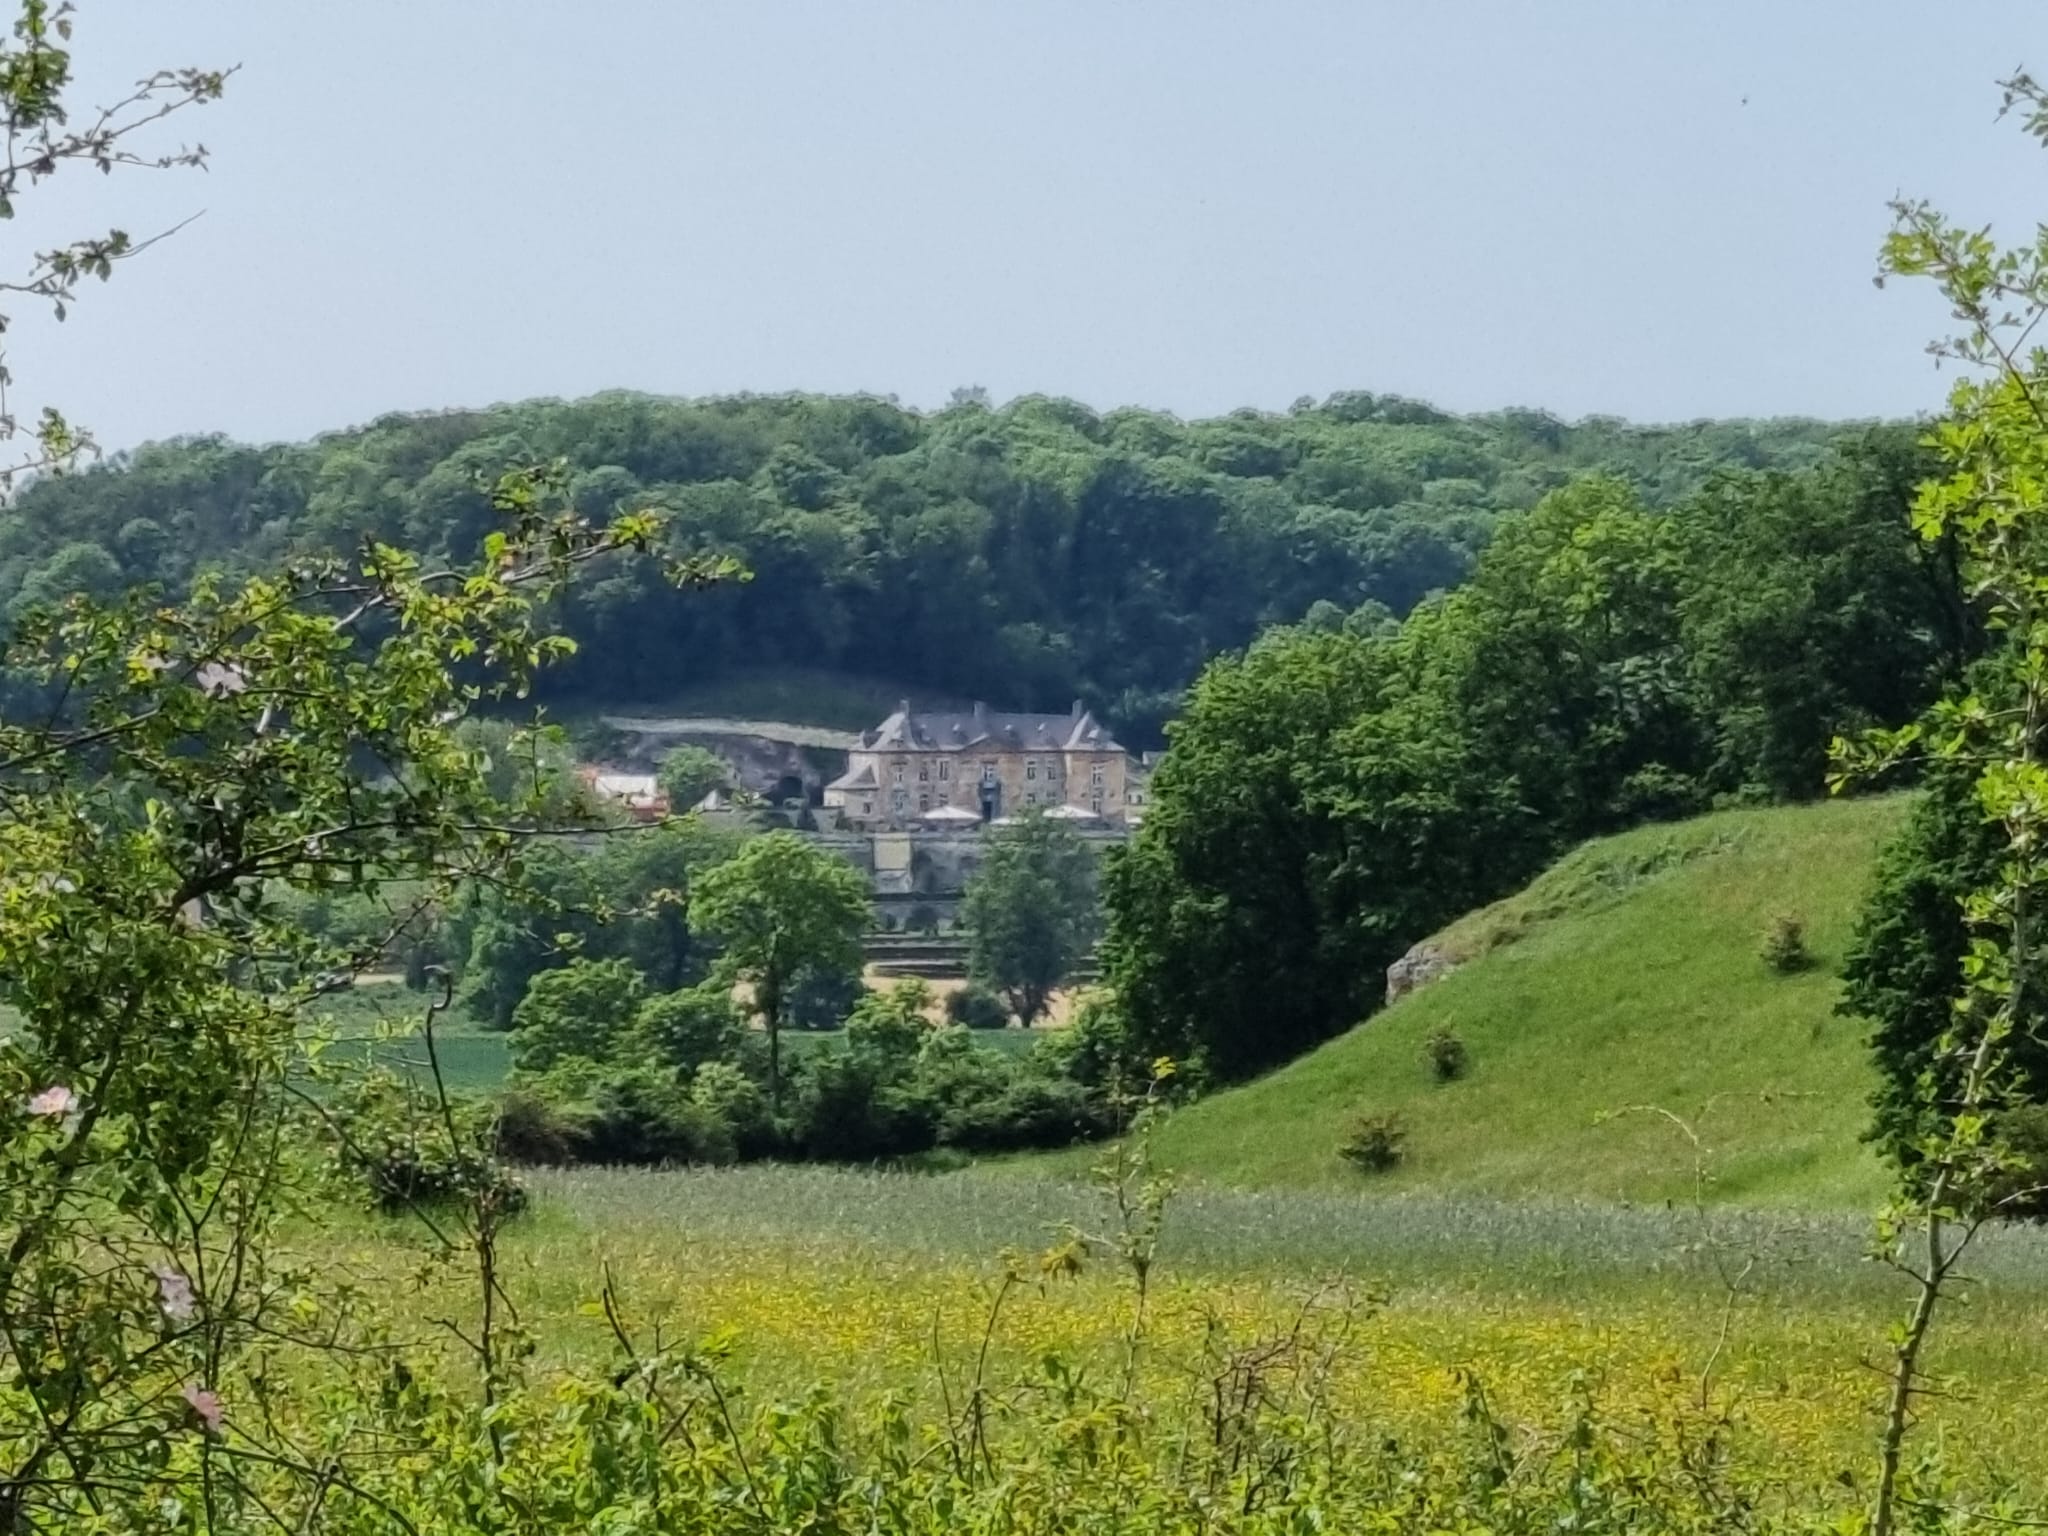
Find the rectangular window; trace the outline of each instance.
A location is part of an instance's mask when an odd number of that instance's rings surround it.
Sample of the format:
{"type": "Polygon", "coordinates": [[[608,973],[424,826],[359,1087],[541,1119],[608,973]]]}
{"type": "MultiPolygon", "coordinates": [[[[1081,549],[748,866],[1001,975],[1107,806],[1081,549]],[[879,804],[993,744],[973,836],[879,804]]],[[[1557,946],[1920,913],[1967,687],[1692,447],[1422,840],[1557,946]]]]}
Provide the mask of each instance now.
{"type": "Polygon", "coordinates": [[[894,782],[898,784],[903,783],[905,774],[905,763],[898,761],[892,765],[894,782]]]}
{"type": "Polygon", "coordinates": [[[941,781],[947,781],[950,777],[950,760],[940,760],[938,767],[939,769],[938,776],[941,781]]]}
{"type": "Polygon", "coordinates": [[[994,784],[997,780],[997,764],[992,760],[983,760],[980,765],[982,784],[994,784]]]}
{"type": "Polygon", "coordinates": [[[929,781],[930,775],[929,765],[921,763],[919,766],[918,777],[920,782],[925,782],[929,781]]]}
{"type": "Polygon", "coordinates": [[[1100,813],[1103,809],[1104,805],[1103,796],[1098,792],[1093,797],[1092,804],[1092,808],[1096,813],[1100,813]]]}
{"type": "Polygon", "coordinates": [[[897,788],[892,791],[891,799],[893,808],[899,812],[903,810],[907,803],[907,795],[903,789],[897,788]]]}
{"type": "Polygon", "coordinates": [[[1098,787],[1104,783],[1104,766],[1098,763],[1091,766],[1091,785],[1098,787]]]}
{"type": "Polygon", "coordinates": [[[871,816],[873,813],[873,801],[863,801],[861,807],[863,816],[871,816]]]}
{"type": "Polygon", "coordinates": [[[1033,759],[1027,759],[1026,766],[1026,780],[1035,780],[1038,776],[1038,762],[1033,759]]]}
{"type": "Polygon", "coordinates": [[[928,812],[931,808],[931,800],[929,794],[921,794],[919,797],[919,808],[921,813],[928,812]]]}
{"type": "Polygon", "coordinates": [[[1038,804],[1038,795],[1037,791],[1033,790],[1026,793],[1026,801],[1027,805],[1034,805],[1038,804]]]}

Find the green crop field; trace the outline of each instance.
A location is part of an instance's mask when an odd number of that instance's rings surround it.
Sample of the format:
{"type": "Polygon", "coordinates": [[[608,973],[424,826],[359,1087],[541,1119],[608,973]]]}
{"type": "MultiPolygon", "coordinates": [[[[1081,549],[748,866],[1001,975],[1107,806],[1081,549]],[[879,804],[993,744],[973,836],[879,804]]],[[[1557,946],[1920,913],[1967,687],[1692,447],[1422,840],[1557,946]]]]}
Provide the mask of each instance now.
{"type": "MultiPolygon", "coordinates": [[[[314,1013],[329,1041],[325,1049],[330,1061],[361,1060],[424,1080],[430,1069],[428,1050],[419,1026],[429,1001],[422,995],[392,984],[370,983],[321,1000],[314,1013]]],[[[511,1069],[510,1041],[505,1034],[479,1029],[459,1011],[436,1026],[435,1048],[443,1078],[452,1092],[487,1095],[503,1087],[511,1069]]],[[[1039,1031],[1012,1029],[979,1031],[975,1043],[1014,1054],[1029,1051],[1041,1036],[1039,1031]]],[[[790,1030],[784,1034],[784,1047],[794,1053],[833,1047],[841,1038],[840,1031],[790,1030]]]]}

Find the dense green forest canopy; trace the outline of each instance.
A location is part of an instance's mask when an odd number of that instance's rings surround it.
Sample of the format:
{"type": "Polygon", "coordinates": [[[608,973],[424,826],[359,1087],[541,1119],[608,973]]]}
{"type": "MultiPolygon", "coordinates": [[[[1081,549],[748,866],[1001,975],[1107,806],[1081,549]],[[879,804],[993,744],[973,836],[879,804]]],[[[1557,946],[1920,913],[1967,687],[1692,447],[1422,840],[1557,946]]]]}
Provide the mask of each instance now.
{"type": "Polygon", "coordinates": [[[1153,735],[1204,663],[1277,623],[1372,629],[1464,579],[1500,519],[1589,471],[1623,479],[1652,507],[1674,506],[1723,470],[1795,470],[1820,462],[1845,428],[1799,420],[1636,427],[1608,417],[1568,423],[1532,409],[1459,417],[1407,399],[1359,392],[1200,422],[1032,396],[995,409],[969,391],[944,410],[923,414],[879,398],[796,395],[680,401],[626,393],[386,418],[304,444],[250,446],[211,436],[149,445],[79,475],[32,484],[0,534],[0,612],[11,617],[75,591],[107,596],[139,581],[181,592],[204,569],[249,573],[308,549],[347,547],[370,535],[428,554],[469,558],[493,522],[483,482],[511,462],[566,459],[577,505],[592,516],[642,504],[666,512],[675,548],[740,556],[754,581],[679,595],[644,566],[623,562],[577,589],[562,617],[584,649],[552,686],[588,698],[645,700],[732,668],[795,663],[891,678],[913,688],[1053,709],[1086,695],[1139,742],[1153,735]]]}
{"type": "Polygon", "coordinates": [[[1665,510],[1616,477],[1586,477],[1506,520],[1459,589],[1372,633],[1307,624],[1274,628],[1246,651],[1216,659],[1188,693],[1139,834],[1106,871],[1108,975],[1143,1045],[1237,1078],[1273,1065],[1356,1023],[1380,1003],[1384,967],[1458,914],[1507,894],[1573,843],[1644,820],[1691,814],[1717,804],[1806,799],[1823,793],[1833,737],[1912,722],[1961,676],[1984,639],[1950,540],[1922,540],[1908,523],[1915,489],[1938,465],[1909,429],[1887,427],[1844,443],[1820,466],[1795,473],[1721,476],[1665,510]]]}

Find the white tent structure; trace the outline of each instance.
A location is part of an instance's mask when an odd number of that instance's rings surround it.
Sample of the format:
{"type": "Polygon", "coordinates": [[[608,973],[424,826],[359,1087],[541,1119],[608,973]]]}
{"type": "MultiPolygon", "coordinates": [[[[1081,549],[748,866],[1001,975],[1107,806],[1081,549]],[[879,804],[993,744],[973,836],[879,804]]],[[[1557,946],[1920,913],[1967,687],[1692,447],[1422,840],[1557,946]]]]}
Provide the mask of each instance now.
{"type": "Polygon", "coordinates": [[[1064,803],[1045,810],[1043,814],[1047,819],[1072,822],[1087,821],[1096,821],[1102,819],[1098,813],[1082,807],[1064,803]]]}
{"type": "Polygon", "coordinates": [[[978,824],[982,819],[978,813],[960,807],[942,805],[920,814],[918,819],[926,823],[947,825],[978,824]]]}

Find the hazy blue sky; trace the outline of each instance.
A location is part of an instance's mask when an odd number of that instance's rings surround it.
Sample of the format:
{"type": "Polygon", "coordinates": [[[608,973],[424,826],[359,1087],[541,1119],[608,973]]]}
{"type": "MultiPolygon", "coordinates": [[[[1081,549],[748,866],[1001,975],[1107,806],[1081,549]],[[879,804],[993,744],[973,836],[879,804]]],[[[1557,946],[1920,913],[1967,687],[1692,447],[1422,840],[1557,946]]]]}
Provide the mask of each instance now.
{"type": "Polygon", "coordinates": [[[1928,297],[1870,285],[1888,197],[1902,190],[2017,229],[2048,210],[2048,158],[1995,118],[1994,78],[2025,60],[2048,68],[2048,7],[2033,3],[1571,0],[1482,3],[1206,3],[595,0],[85,0],[77,52],[91,95],[162,63],[242,63],[227,99],[184,123],[216,156],[206,176],[73,178],[10,229],[18,243],[115,221],[140,234],[202,208],[204,218],[94,293],[63,329],[23,322],[10,339],[23,404],[53,397],[115,445],[191,430],[297,437],[385,412],[626,386],[672,393],[862,389],[934,405],[960,384],[1206,413],[1354,387],[1416,395],[1459,409],[1521,404],[1660,420],[1716,414],[1890,415],[1933,407],[1943,386],[1920,347],[1942,318],[1928,297]]]}

